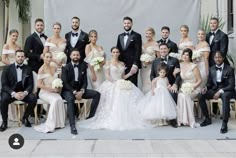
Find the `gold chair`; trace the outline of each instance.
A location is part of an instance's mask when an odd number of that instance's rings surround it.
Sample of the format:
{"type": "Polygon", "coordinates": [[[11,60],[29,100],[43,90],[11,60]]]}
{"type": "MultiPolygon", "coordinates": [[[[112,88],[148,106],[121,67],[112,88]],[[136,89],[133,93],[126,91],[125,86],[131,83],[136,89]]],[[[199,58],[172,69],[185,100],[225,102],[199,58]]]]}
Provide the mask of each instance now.
{"type": "Polygon", "coordinates": [[[25,110],[26,103],[25,102],[16,100],[16,102],[15,100],[12,104],[16,105],[15,108],[16,106],[16,110],[18,122],[18,127],[21,127],[22,125],[22,120],[23,114],[22,116],[21,111],[26,111],[25,110]],[[21,109],[22,107],[22,110],[21,109]]]}
{"type": "Polygon", "coordinates": [[[76,103],[78,107],[78,111],[80,111],[80,114],[83,112],[84,117],[82,118],[85,119],[86,119],[88,111],[87,110],[87,99],[83,99],[79,100],[75,100],[75,104],[76,103]],[[83,104],[83,106],[82,109],[80,107],[80,104],[83,104]],[[83,111],[81,113],[81,111],[83,108],[83,111]]]}

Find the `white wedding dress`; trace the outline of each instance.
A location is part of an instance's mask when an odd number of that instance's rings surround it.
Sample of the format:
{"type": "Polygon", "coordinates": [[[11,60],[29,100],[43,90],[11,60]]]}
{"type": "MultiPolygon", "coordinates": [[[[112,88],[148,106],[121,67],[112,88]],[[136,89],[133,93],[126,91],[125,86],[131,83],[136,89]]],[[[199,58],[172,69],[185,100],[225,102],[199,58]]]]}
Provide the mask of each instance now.
{"type": "Polygon", "coordinates": [[[130,81],[131,89],[121,89],[117,81],[122,79],[121,76],[125,69],[125,67],[121,65],[117,66],[111,64],[104,66],[105,70],[110,72],[110,75],[114,82],[111,82],[107,80],[100,85],[97,90],[101,93],[101,97],[95,116],[92,118],[78,123],[78,126],[83,128],[98,129],[104,129],[117,130],[121,131],[123,130],[142,129],[147,125],[142,120],[138,111],[137,103],[139,98],[143,97],[142,92],[134,85],[130,81]]]}

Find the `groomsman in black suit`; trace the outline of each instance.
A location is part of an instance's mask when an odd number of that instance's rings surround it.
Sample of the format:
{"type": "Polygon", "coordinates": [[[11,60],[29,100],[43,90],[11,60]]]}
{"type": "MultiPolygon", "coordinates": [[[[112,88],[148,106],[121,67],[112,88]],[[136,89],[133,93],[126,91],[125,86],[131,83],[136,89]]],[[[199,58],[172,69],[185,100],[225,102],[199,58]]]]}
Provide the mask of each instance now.
{"type": "Polygon", "coordinates": [[[132,27],[133,23],[132,18],[128,17],[124,17],[123,20],[123,25],[125,32],[118,35],[117,46],[117,47],[120,51],[120,55],[119,59],[123,62],[124,62],[127,69],[125,70],[125,74],[128,74],[130,71],[133,75],[128,78],[127,80],[129,80],[134,84],[137,86],[138,82],[138,74],[139,70],[141,67],[141,63],[140,59],[142,48],[142,42],[141,35],[138,33],[132,30],[132,27]]]}
{"type": "Polygon", "coordinates": [[[170,28],[167,26],[163,26],[161,29],[161,33],[162,39],[161,39],[156,42],[160,45],[162,43],[166,43],[168,45],[169,49],[169,53],[171,52],[178,53],[178,49],[177,44],[169,39],[170,32],[170,28]]]}
{"type": "Polygon", "coordinates": [[[204,117],[205,115],[205,120],[199,125],[202,126],[206,126],[211,124],[211,119],[207,108],[206,99],[220,99],[222,100],[223,110],[223,121],[222,126],[220,132],[225,134],[228,130],[227,124],[228,122],[230,111],[230,100],[233,96],[235,92],[234,87],[235,89],[235,80],[234,69],[227,64],[224,63],[224,61],[225,55],[217,50],[214,57],[214,60],[216,64],[211,67],[209,71],[208,81],[206,87],[202,89],[202,94],[200,97],[200,104],[204,117]]]}
{"type": "Polygon", "coordinates": [[[34,70],[37,74],[39,69],[43,64],[43,51],[45,42],[47,38],[47,36],[43,33],[44,29],[44,20],[39,18],[35,20],[35,32],[28,37],[27,38],[25,43],[24,50],[25,54],[28,59],[28,65],[32,68],[33,72],[34,70]]]}
{"type": "Polygon", "coordinates": [[[218,19],[213,17],[213,18],[210,19],[210,27],[211,31],[206,35],[206,40],[210,46],[210,52],[209,61],[209,65],[211,66],[215,65],[214,57],[216,52],[216,51],[220,51],[223,54],[224,58],[224,63],[228,64],[227,58],[226,57],[228,50],[228,42],[229,42],[227,34],[226,34],[223,32],[218,28],[219,24],[219,20],[218,19]]]}
{"type": "MultiPolygon", "coordinates": [[[[168,46],[166,43],[162,43],[159,45],[160,49],[160,53],[161,57],[154,60],[152,64],[150,77],[151,81],[155,78],[159,76],[159,75],[158,71],[157,73],[158,67],[163,61],[168,67],[168,72],[167,77],[169,81],[169,82],[172,86],[170,92],[170,93],[172,97],[175,101],[177,104],[177,91],[181,81],[180,73],[178,72],[174,77],[174,72],[176,69],[180,69],[180,65],[178,59],[174,58],[170,56],[168,56],[169,50],[168,46]]],[[[176,120],[174,119],[175,120],[170,120],[170,122],[171,126],[176,128],[177,126],[176,120]]]]}
{"type": "Polygon", "coordinates": [[[71,25],[72,31],[69,32],[65,34],[65,38],[67,42],[66,49],[65,48],[65,53],[67,56],[67,63],[71,62],[70,61],[70,55],[73,49],[75,48],[79,50],[81,58],[79,59],[82,61],[84,60],[85,56],[85,48],[88,43],[89,43],[89,39],[88,34],[83,31],[79,28],[80,26],[80,19],[76,16],[72,18],[72,27],[71,25]]]}
{"type": "Polygon", "coordinates": [[[36,105],[37,100],[36,96],[32,93],[33,87],[33,77],[31,68],[28,66],[23,64],[25,57],[23,50],[17,50],[15,54],[15,63],[12,64],[5,67],[3,71],[1,80],[2,84],[1,97],[1,106],[0,104],[1,110],[2,120],[3,120],[2,124],[0,127],[0,131],[4,131],[7,129],[8,111],[8,107],[13,101],[17,100],[21,100],[27,103],[28,105],[25,111],[22,122],[27,127],[31,127],[31,123],[28,120],[29,115],[33,112],[34,108],[36,105]]]}
{"type": "Polygon", "coordinates": [[[62,75],[63,85],[62,94],[63,98],[67,101],[67,105],[68,109],[67,109],[69,117],[69,121],[71,129],[71,133],[76,135],[77,134],[77,130],[75,124],[75,99],[79,100],[83,98],[84,99],[93,99],[91,104],[90,113],[87,119],[93,117],[96,111],[100,98],[100,93],[94,90],[87,89],[87,63],[84,63],[86,62],[80,60],[80,53],[77,49],[73,49],[70,56],[71,58],[71,62],[66,65],[66,66],[62,68],[62,75]]]}

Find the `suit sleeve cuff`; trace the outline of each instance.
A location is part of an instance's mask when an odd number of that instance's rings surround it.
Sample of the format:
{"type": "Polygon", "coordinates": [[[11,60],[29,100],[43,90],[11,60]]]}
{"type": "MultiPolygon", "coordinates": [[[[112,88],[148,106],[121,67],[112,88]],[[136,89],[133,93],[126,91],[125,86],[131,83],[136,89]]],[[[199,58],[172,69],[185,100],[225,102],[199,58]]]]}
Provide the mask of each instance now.
{"type": "Polygon", "coordinates": [[[131,66],[135,68],[138,69],[138,66],[134,64],[131,66]]]}
{"type": "Polygon", "coordinates": [[[222,94],[224,93],[224,90],[222,89],[221,88],[218,92],[222,94]]]}
{"type": "Polygon", "coordinates": [[[16,92],[13,91],[11,94],[11,96],[13,99],[16,92]]]}

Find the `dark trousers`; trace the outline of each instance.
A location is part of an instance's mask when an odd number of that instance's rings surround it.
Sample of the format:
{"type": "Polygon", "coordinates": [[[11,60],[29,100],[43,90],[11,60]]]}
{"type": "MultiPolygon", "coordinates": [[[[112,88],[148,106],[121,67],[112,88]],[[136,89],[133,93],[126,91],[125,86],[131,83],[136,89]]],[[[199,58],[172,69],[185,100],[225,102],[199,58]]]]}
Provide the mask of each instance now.
{"type": "MultiPolygon", "coordinates": [[[[228,122],[230,111],[230,99],[232,98],[233,94],[234,93],[230,92],[227,91],[225,92],[220,95],[220,99],[222,100],[223,119],[224,122],[228,122]]],[[[209,114],[206,102],[206,99],[213,99],[214,94],[218,91],[213,90],[209,90],[205,93],[207,94],[201,95],[200,93],[199,100],[200,106],[203,114],[205,117],[209,117],[209,114]]]]}
{"type": "MultiPolygon", "coordinates": [[[[136,73],[137,74],[134,74],[128,78],[126,79],[132,82],[137,88],[138,86],[138,78],[139,68],[136,73]]],[[[128,68],[125,72],[125,74],[128,74],[130,72],[131,68],[129,70],[128,68]]]]}
{"type": "MultiPolygon", "coordinates": [[[[70,91],[66,91],[66,90],[62,92],[62,97],[67,101],[67,105],[68,109],[67,108],[69,119],[70,125],[75,125],[75,99],[76,99],[72,92],[70,91]]],[[[82,96],[83,99],[92,99],[91,107],[90,109],[90,113],[88,117],[93,117],[95,114],[97,107],[99,103],[100,97],[100,93],[96,91],[92,90],[86,89],[84,94],[82,96]]]]}
{"type": "MultiPolygon", "coordinates": [[[[16,99],[11,97],[12,96],[5,92],[2,92],[1,95],[1,113],[3,122],[7,122],[8,116],[8,108],[9,104],[10,104],[15,101],[16,101],[16,99]]],[[[36,96],[34,94],[30,93],[21,101],[23,101],[28,104],[27,108],[26,109],[23,117],[27,119],[30,114],[33,114],[34,107],[36,106],[37,100],[36,96]]]]}

